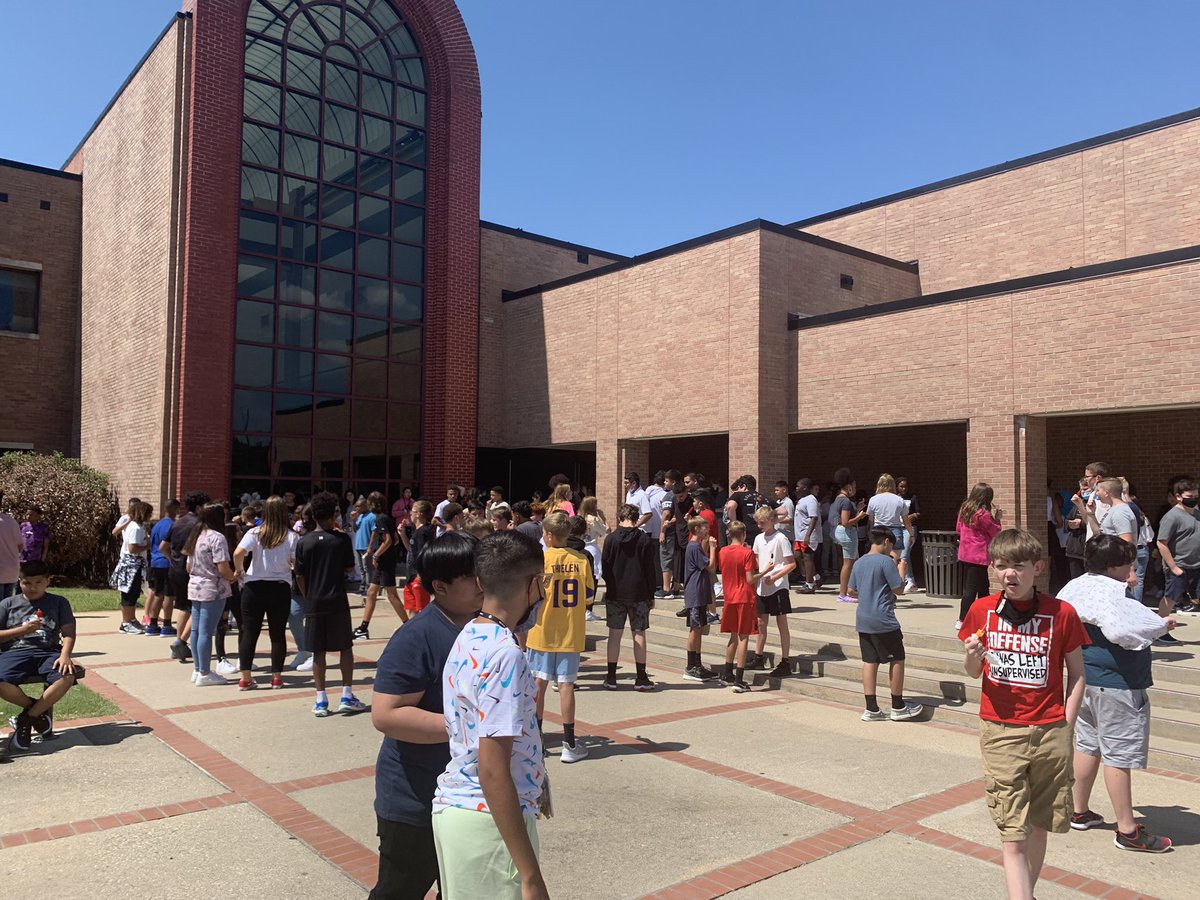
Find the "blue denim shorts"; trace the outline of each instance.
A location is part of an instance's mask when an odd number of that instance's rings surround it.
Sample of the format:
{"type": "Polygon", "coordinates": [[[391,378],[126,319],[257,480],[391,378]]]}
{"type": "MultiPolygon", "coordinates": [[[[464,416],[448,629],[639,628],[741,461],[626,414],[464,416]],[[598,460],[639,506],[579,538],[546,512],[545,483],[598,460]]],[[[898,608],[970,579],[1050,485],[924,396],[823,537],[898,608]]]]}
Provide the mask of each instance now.
{"type": "Polygon", "coordinates": [[[555,681],[561,683],[574,683],[577,679],[580,663],[580,653],[574,652],[554,652],[529,649],[526,653],[529,666],[535,678],[542,681],[555,681]]]}
{"type": "Polygon", "coordinates": [[[837,525],[834,532],[834,539],[841,548],[844,560],[856,560],[859,556],[858,526],[847,526],[837,525]]]}

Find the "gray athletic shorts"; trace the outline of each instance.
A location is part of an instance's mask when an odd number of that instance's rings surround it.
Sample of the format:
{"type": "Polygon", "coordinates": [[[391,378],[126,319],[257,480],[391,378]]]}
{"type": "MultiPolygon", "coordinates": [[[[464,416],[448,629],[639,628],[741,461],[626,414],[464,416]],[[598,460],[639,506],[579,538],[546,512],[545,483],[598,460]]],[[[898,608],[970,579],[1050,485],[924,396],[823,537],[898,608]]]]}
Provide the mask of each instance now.
{"type": "Polygon", "coordinates": [[[673,572],[674,561],[676,550],[676,545],[673,533],[668,536],[668,540],[659,544],[659,555],[660,567],[662,571],[669,572],[673,572]]]}
{"type": "Polygon", "coordinates": [[[1075,727],[1075,747],[1078,752],[1092,756],[1099,756],[1104,764],[1118,768],[1143,769],[1147,767],[1150,730],[1150,705],[1147,691],[1138,689],[1118,689],[1086,686],[1084,698],[1075,727]]]}

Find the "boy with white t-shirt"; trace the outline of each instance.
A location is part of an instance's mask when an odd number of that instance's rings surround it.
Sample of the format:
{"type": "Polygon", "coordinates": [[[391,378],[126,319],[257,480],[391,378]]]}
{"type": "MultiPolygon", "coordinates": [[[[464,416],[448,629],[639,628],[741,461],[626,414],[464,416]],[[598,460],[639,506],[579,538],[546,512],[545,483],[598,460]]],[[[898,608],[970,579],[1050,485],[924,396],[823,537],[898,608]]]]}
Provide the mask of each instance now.
{"type": "Polygon", "coordinates": [[[536,823],[545,781],[541,738],[536,719],[536,683],[515,636],[536,621],[537,607],[545,600],[543,549],[521,532],[507,531],[484,538],[476,554],[475,571],[484,596],[480,613],[463,628],[451,651],[443,671],[443,704],[452,757],[436,786],[432,820],[443,896],[502,898],[517,900],[549,897],[539,864],[536,823]]]}
{"type": "Polygon", "coordinates": [[[788,575],[797,565],[789,540],[776,527],[776,510],[763,507],[753,514],[761,533],[754,539],[753,550],[757,558],[757,569],[762,574],[757,586],[758,633],[755,660],[756,667],[762,667],[766,638],[766,632],[770,617],[774,616],[780,636],[781,657],[768,677],[781,678],[792,674],[789,658],[790,638],[787,616],[791,611],[788,575]]]}
{"type": "Polygon", "coordinates": [[[803,571],[803,581],[798,588],[801,593],[810,594],[815,593],[820,580],[817,564],[823,533],[820,503],[812,492],[812,479],[802,478],[796,484],[798,498],[795,502],[794,513],[794,549],[803,571]]]}

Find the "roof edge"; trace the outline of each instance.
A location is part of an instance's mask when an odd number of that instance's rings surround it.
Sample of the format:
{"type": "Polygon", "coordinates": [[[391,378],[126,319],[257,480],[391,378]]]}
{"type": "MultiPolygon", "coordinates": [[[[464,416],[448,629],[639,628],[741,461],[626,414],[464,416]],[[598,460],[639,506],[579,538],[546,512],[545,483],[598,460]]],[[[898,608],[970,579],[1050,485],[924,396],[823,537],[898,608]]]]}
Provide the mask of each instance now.
{"type": "Polygon", "coordinates": [[[1190,110],[1078,141],[1008,161],[886,195],[790,223],[788,228],[802,228],[841,218],[860,212],[989,177],[1131,138],[1200,118],[1200,107],[1190,110]]]}
{"type": "Polygon", "coordinates": [[[0,166],[22,170],[73,180],[82,181],[82,175],[61,170],[4,158],[0,158],[0,166]]]}
{"type": "Polygon", "coordinates": [[[507,291],[502,294],[502,302],[509,302],[636,266],[754,231],[765,231],[809,244],[915,273],[919,270],[916,263],[899,261],[821,237],[797,231],[786,226],[758,218],[699,236],[640,255],[626,258],[611,264],[517,291],[507,291]]]}
{"type": "Polygon", "coordinates": [[[858,308],[808,316],[789,313],[788,326],[789,331],[805,330],[822,326],[876,317],[893,313],[943,305],[990,296],[994,296],[1172,265],[1200,260],[1200,245],[1186,247],[1094,264],[925,295],[863,306],[858,308]]]}
{"type": "Polygon", "coordinates": [[[481,219],[479,223],[481,227],[501,233],[526,239],[570,250],[580,251],[610,258],[617,261],[629,259],[628,256],[568,241],[481,219]]]}
{"type": "Polygon", "coordinates": [[[73,160],[120,98],[124,91],[140,71],[154,51],[170,31],[181,21],[191,17],[191,13],[175,12],[169,22],[161,31],[104,108],[62,164],[63,169],[73,160]]]}

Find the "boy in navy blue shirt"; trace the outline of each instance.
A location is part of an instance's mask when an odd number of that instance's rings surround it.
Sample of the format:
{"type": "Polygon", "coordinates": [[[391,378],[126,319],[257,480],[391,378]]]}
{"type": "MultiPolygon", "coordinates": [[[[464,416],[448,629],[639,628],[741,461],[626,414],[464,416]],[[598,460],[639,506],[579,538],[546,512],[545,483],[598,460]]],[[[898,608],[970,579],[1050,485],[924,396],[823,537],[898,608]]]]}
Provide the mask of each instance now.
{"type": "Polygon", "coordinates": [[[174,609],[174,594],[169,577],[170,560],[162,553],[161,546],[168,538],[179,508],[179,501],[173,498],[167,501],[164,515],[151,529],[150,540],[149,593],[146,606],[147,621],[144,634],[148,636],[159,636],[163,633],[158,623],[160,610],[165,625],[170,626],[174,609]]]}
{"type": "Polygon", "coordinates": [[[463,626],[474,617],[483,600],[475,575],[474,554],[479,542],[466,532],[449,532],[428,544],[415,561],[416,570],[433,595],[432,602],[393,635],[378,662],[372,706],[372,723],[384,736],[376,766],[376,811],[380,853],[378,880],[370,898],[423,898],[439,877],[431,818],[431,807],[438,777],[451,761],[441,692],[444,665],[463,626]]]}
{"type": "Polygon", "coordinates": [[[714,602],[713,579],[717,563],[717,540],[709,535],[709,523],[703,518],[695,517],[687,520],[687,526],[691,536],[684,553],[684,606],[689,630],[687,644],[687,666],[683,678],[695,681],[707,681],[716,679],[718,673],[702,665],[701,658],[702,634],[708,629],[708,607],[714,602]]]}

